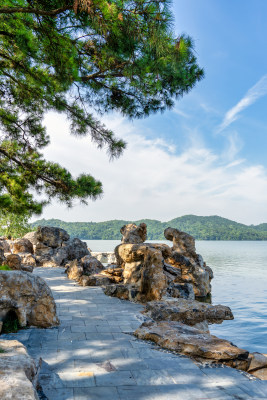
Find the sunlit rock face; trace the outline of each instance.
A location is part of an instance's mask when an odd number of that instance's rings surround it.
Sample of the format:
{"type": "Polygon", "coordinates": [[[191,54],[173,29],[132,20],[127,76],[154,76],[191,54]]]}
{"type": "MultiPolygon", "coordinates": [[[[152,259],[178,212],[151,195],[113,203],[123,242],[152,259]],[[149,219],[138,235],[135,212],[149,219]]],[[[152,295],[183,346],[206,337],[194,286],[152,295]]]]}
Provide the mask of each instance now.
{"type": "Polygon", "coordinates": [[[145,242],[147,238],[147,227],[145,223],[141,223],[140,225],[130,224],[124,225],[120,230],[121,235],[122,233],[122,240],[121,238],[122,243],[126,243],[137,244],[145,242]]]}
{"type": "Polygon", "coordinates": [[[21,343],[16,340],[0,340],[0,348],[4,351],[0,353],[0,377],[1,382],[0,389],[0,396],[1,400],[36,400],[39,398],[37,394],[35,386],[36,384],[37,367],[36,363],[28,354],[25,347],[21,343]]]}
{"type": "Polygon", "coordinates": [[[59,321],[56,314],[56,305],[50,289],[43,279],[39,277],[26,272],[18,271],[0,271],[0,332],[4,320],[10,312],[14,312],[18,318],[20,326],[24,327],[31,325],[44,328],[57,325],[59,321]]]}
{"type": "Polygon", "coordinates": [[[119,266],[123,268],[123,283],[126,284],[134,285],[139,294],[136,299],[137,300],[143,302],[154,300],[159,300],[166,292],[167,284],[167,280],[163,270],[163,257],[161,251],[148,244],[121,244],[115,249],[115,253],[119,266]]]}

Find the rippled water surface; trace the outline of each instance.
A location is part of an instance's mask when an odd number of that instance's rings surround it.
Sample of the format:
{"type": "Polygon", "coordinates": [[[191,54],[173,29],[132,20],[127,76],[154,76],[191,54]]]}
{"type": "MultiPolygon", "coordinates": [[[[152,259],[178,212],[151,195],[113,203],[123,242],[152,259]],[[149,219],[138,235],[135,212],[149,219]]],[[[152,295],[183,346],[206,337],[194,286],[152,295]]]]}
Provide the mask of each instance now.
{"type": "MultiPolygon", "coordinates": [[[[201,254],[206,262],[214,270],[214,278],[212,281],[212,304],[222,304],[230,306],[236,318],[232,321],[225,321],[220,325],[211,325],[211,333],[231,341],[235,344],[250,351],[256,351],[267,353],[267,241],[196,241],[197,252],[201,254]]],[[[87,242],[92,251],[113,251],[114,247],[121,242],[112,240],[92,240],[87,242]]],[[[171,242],[162,242],[169,244],[171,242]]]]}

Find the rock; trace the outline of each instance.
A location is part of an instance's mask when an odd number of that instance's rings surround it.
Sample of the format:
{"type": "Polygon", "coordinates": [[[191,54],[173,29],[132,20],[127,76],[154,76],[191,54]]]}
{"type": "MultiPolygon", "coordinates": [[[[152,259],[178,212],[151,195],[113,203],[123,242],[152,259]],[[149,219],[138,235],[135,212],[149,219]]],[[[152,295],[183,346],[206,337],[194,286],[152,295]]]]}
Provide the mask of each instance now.
{"type": "Polygon", "coordinates": [[[36,380],[38,370],[34,360],[28,355],[24,346],[16,340],[0,340],[0,348],[4,351],[0,353],[0,396],[1,400],[37,400],[39,398],[35,389],[36,380]]]}
{"type": "Polygon", "coordinates": [[[193,285],[189,283],[180,283],[182,284],[175,283],[171,282],[173,283],[170,283],[167,289],[167,292],[171,297],[176,298],[180,298],[192,300],[195,300],[195,296],[194,292],[193,285]]]}
{"type": "Polygon", "coordinates": [[[66,271],[68,278],[74,280],[79,281],[79,280],[83,274],[83,269],[81,265],[79,264],[78,260],[73,260],[73,261],[66,265],[66,271]]]}
{"type": "MultiPolygon", "coordinates": [[[[211,286],[210,282],[213,277],[213,273],[210,267],[205,264],[202,257],[196,253],[194,238],[190,235],[177,229],[171,228],[167,228],[164,232],[166,239],[173,242],[172,254],[164,259],[165,265],[171,266],[181,271],[181,275],[173,279],[175,283],[189,283],[193,285],[194,292],[196,297],[205,297],[211,293],[211,286]]],[[[169,267],[165,267],[166,274],[169,280],[171,279],[171,271],[167,271],[169,267]]]]}
{"type": "Polygon", "coordinates": [[[164,235],[166,239],[172,241],[173,243],[173,250],[183,255],[192,257],[196,256],[195,241],[195,239],[190,235],[177,229],[172,228],[168,228],[164,230],[164,235]]]}
{"type": "Polygon", "coordinates": [[[33,254],[33,246],[30,240],[26,238],[22,238],[20,239],[16,239],[13,243],[12,250],[14,254],[21,253],[29,253],[33,254]]]}
{"type": "Polygon", "coordinates": [[[3,249],[3,252],[6,253],[10,253],[11,251],[10,245],[8,240],[2,239],[0,239],[0,249],[3,249]]]}
{"type": "Polygon", "coordinates": [[[102,272],[102,274],[104,274],[110,278],[113,283],[119,283],[123,281],[122,275],[123,273],[123,269],[121,268],[119,268],[115,265],[109,265],[108,268],[104,269],[102,272]]]}
{"type": "Polygon", "coordinates": [[[157,300],[161,299],[166,292],[167,284],[167,280],[165,275],[163,271],[163,260],[161,251],[154,249],[150,249],[150,253],[146,259],[142,269],[142,274],[140,284],[140,301],[145,302],[153,300],[157,300]]]}
{"type": "Polygon", "coordinates": [[[167,349],[176,351],[182,354],[193,357],[200,357],[206,359],[216,360],[222,362],[232,360],[246,360],[248,357],[248,352],[233,345],[229,342],[212,335],[203,332],[193,327],[184,324],[180,322],[169,321],[167,322],[145,322],[134,333],[139,339],[150,340],[167,349]]]}
{"type": "Polygon", "coordinates": [[[267,357],[264,355],[260,353],[256,352],[252,353],[250,353],[249,356],[251,358],[251,362],[249,367],[248,372],[253,373],[251,372],[259,369],[266,368],[267,368],[267,357]]]}
{"type": "Polygon", "coordinates": [[[0,247],[0,265],[5,265],[6,263],[6,258],[4,254],[4,249],[0,247]]]}
{"type": "MultiPolygon", "coordinates": [[[[6,255],[6,265],[7,265],[13,270],[20,270],[28,272],[32,272],[33,270],[33,266],[29,264],[25,263],[25,265],[22,261],[22,258],[20,254],[12,254],[12,253],[6,255]]],[[[29,253],[25,253],[28,254],[31,256],[33,256],[29,253]]]]}
{"type": "Polygon", "coordinates": [[[141,223],[140,225],[130,224],[124,225],[120,230],[120,232],[123,236],[121,240],[122,243],[138,244],[141,243],[145,242],[145,241],[147,237],[147,227],[145,223],[141,223]]]}
{"type": "Polygon", "coordinates": [[[255,371],[249,372],[253,375],[259,379],[263,380],[267,380],[267,368],[261,368],[263,369],[259,369],[255,371]]]}
{"type": "MultiPolygon", "coordinates": [[[[103,271],[103,265],[96,258],[89,255],[88,255],[81,258],[83,259],[78,260],[76,259],[67,264],[66,272],[69,279],[73,279],[74,280],[79,281],[82,276],[89,276],[98,274],[103,271]]],[[[84,283],[87,279],[83,279],[84,283]]],[[[107,282],[110,283],[110,281],[107,282]]]]}
{"type": "Polygon", "coordinates": [[[21,257],[17,254],[9,254],[6,258],[6,264],[13,270],[21,270],[21,257]]]}
{"type": "Polygon", "coordinates": [[[19,253],[18,255],[20,256],[22,265],[27,266],[37,267],[36,266],[36,260],[34,255],[30,253],[19,253]]]}
{"type": "Polygon", "coordinates": [[[80,262],[83,269],[83,274],[86,275],[97,274],[101,272],[104,268],[104,267],[101,262],[94,257],[90,255],[87,255],[82,258],[81,258],[80,262]]]}
{"type": "Polygon", "coordinates": [[[56,315],[56,306],[50,289],[42,278],[33,275],[26,272],[18,271],[0,271],[0,321],[4,321],[4,320],[10,312],[15,312],[19,321],[20,326],[24,327],[28,325],[38,326],[44,328],[53,326],[58,324],[58,319],[56,315]]]}
{"type": "Polygon", "coordinates": [[[69,258],[68,249],[67,247],[61,247],[54,249],[53,255],[51,255],[51,261],[56,265],[54,266],[65,265],[67,261],[68,263],[69,258]]]}
{"type": "Polygon", "coordinates": [[[104,287],[111,284],[111,279],[108,277],[104,275],[100,274],[95,274],[88,276],[84,275],[80,278],[79,283],[83,286],[104,286],[104,287]]]}
{"type": "Polygon", "coordinates": [[[102,263],[109,263],[111,264],[116,262],[115,252],[91,252],[91,255],[96,258],[96,259],[102,263]]]}
{"type": "Polygon", "coordinates": [[[163,269],[164,269],[166,275],[166,272],[171,275],[170,280],[171,278],[171,281],[176,278],[178,277],[181,278],[182,272],[181,274],[181,269],[174,267],[168,264],[164,263],[163,269]]]}
{"type": "Polygon", "coordinates": [[[26,239],[27,239],[32,243],[33,247],[34,249],[34,247],[38,242],[37,235],[37,231],[31,231],[33,232],[29,232],[22,237],[26,239]]]}
{"type": "Polygon", "coordinates": [[[225,360],[224,364],[232,368],[235,368],[243,371],[247,371],[250,363],[250,359],[249,358],[245,360],[237,360],[239,359],[226,361],[225,360]]]}
{"type": "Polygon", "coordinates": [[[68,256],[68,260],[80,259],[85,256],[90,254],[89,249],[88,251],[87,245],[86,243],[77,238],[74,238],[64,242],[62,245],[63,248],[66,247],[68,256]]]}
{"type": "Polygon", "coordinates": [[[109,296],[116,297],[120,298],[124,300],[136,301],[137,298],[139,293],[137,288],[133,285],[117,284],[110,284],[112,285],[107,285],[105,289],[104,288],[104,293],[109,296]]]}
{"type": "Polygon", "coordinates": [[[43,265],[47,262],[51,261],[51,259],[54,254],[54,249],[40,242],[36,242],[38,243],[36,244],[34,254],[39,265],[43,265]]]}
{"type": "Polygon", "coordinates": [[[204,297],[211,293],[211,286],[210,282],[213,276],[210,268],[206,266],[201,257],[197,255],[193,258],[189,258],[175,251],[170,258],[165,259],[165,264],[171,265],[174,268],[180,270],[181,274],[173,279],[175,283],[189,283],[193,285],[194,292],[196,297],[204,297]]]}
{"type": "Polygon", "coordinates": [[[119,267],[123,267],[123,274],[124,284],[133,284],[139,289],[139,301],[144,302],[159,299],[165,294],[167,286],[167,280],[163,270],[163,259],[161,251],[149,245],[143,244],[122,244],[116,247],[115,252],[116,256],[119,261],[119,267]]]}
{"type": "Polygon", "coordinates": [[[36,237],[38,241],[49,247],[56,248],[61,246],[63,242],[67,241],[69,240],[69,236],[67,232],[63,229],[54,227],[46,226],[40,226],[37,228],[37,232],[36,237]]]}
{"type": "Polygon", "coordinates": [[[178,321],[192,326],[200,322],[207,321],[211,324],[215,323],[219,324],[223,322],[223,320],[233,320],[234,318],[230,308],[222,305],[213,305],[192,300],[187,300],[181,298],[177,299],[167,299],[159,301],[154,301],[147,303],[144,313],[154,320],[159,321],[165,320],[168,321],[178,321]]]}
{"type": "Polygon", "coordinates": [[[170,247],[168,245],[160,243],[146,243],[146,245],[147,245],[151,248],[161,251],[163,258],[166,259],[171,256],[172,256],[172,251],[170,247]]]}

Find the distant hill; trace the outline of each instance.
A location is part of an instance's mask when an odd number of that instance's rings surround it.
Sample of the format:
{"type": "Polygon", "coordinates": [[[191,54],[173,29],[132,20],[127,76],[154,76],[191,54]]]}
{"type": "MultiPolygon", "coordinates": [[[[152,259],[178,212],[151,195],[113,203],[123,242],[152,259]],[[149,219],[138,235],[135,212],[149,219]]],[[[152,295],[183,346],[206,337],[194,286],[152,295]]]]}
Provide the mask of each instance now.
{"type": "Polygon", "coordinates": [[[255,226],[251,225],[249,226],[217,216],[212,216],[204,217],[192,215],[187,215],[170,220],[167,222],[163,222],[156,220],[146,219],[135,221],[113,220],[102,222],[66,222],[56,219],[51,219],[47,220],[43,219],[35,221],[31,226],[35,227],[39,225],[59,227],[64,229],[69,233],[71,237],[77,237],[86,240],[92,240],[121,239],[120,228],[125,224],[133,222],[137,224],[144,222],[147,224],[149,240],[164,240],[163,230],[170,226],[186,232],[192,235],[198,240],[267,240],[267,225],[266,223],[255,226]]]}

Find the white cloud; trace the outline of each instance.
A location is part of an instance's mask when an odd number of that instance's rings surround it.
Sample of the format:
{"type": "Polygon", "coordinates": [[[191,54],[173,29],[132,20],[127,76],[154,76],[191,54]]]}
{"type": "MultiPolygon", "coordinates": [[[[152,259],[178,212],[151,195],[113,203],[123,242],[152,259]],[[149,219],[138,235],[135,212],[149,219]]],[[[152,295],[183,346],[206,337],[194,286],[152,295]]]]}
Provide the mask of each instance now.
{"type": "Polygon", "coordinates": [[[262,97],[267,94],[267,74],[266,74],[251,88],[250,88],[242,99],[233,107],[225,114],[223,121],[219,127],[218,128],[218,132],[220,132],[230,125],[231,124],[236,120],[238,119],[240,112],[254,103],[261,97],[262,97]]]}
{"type": "Polygon", "coordinates": [[[183,117],[184,118],[188,119],[189,117],[190,119],[190,115],[186,113],[180,109],[176,107],[172,109],[172,113],[173,112],[178,115],[183,117]]]}
{"type": "Polygon", "coordinates": [[[234,140],[228,145],[232,155],[231,159],[223,154],[216,154],[208,148],[200,141],[192,140],[187,148],[177,155],[174,147],[160,139],[147,139],[143,134],[135,131],[134,123],[128,123],[121,118],[113,117],[106,118],[109,127],[113,129],[129,143],[122,157],[110,163],[106,154],[93,146],[88,138],[77,139],[66,134],[67,124],[62,117],[51,114],[46,120],[46,124],[51,135],[51,144],[45,152],[48,158],[58,162],[70,169],[73,174],[84,172],[90,173],[96,178],[103,182],[104,190],[103,198],[94,202],[90,202],[88,206],[77,206],[70,210],[61,205],[53,204],[45,209],[43,217],[48,218],[57,218],[74,221],[102,221],[112,219],[125,219],[132,220],[144,218],[153,218],[166,221],[185,214],[210,215],[215,214],[246,223],[255,223],[267,221],[267,177],[266,170],[260,165],[249,166],[245,160],[239,160],[236,156],[237,149],[234,140]]]}

